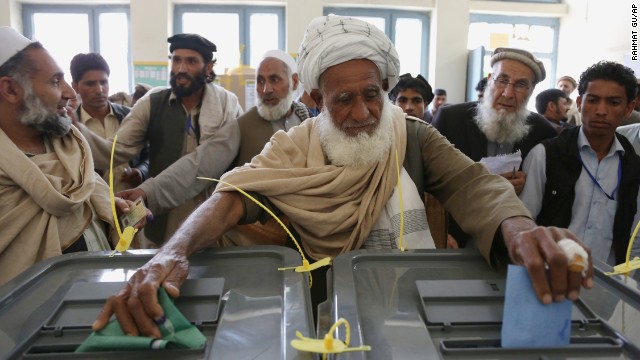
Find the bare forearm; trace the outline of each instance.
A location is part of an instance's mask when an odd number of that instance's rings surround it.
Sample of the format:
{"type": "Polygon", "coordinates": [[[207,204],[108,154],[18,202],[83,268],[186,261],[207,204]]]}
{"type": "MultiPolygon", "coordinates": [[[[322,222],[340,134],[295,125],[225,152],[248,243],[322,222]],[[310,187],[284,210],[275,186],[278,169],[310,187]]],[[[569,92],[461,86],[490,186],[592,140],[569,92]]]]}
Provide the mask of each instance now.
{"type": "Polygon", "coordinates": [[[244,209],[240,197],[241,195],[235,192],[216,192],[193,212],[180,227],[174,235],[160,251],[188,256],[204,248],[211,246],[215,246],[222,235],[232,227],[237,224],[243,215],[244,209]]]}

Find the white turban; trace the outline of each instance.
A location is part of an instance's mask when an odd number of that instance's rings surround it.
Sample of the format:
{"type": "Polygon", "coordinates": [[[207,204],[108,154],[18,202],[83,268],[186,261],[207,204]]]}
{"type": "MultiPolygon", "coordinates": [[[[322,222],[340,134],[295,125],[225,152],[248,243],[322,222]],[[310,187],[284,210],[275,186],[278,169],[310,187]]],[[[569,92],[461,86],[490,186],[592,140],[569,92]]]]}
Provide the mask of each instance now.
{"type": "Polygon", "coordinates": [[[0,27],[0,49],[0,66],[7,62],[8,60],[19,52],[24,49],[33,42],[19,33],[14,29],[10,27],[0,27]]]}
{"type": "Polygon", "coordinates": [[[388,79],[389,89],[393,88],[398,81],[399,71],[399,57],[393,44],[383,32],[374,26],[362,20],[340,16],[330,15],[316,18],[312,20],[306,31],[299,51],[298,72],[305,91],[309,93],[314,89],[318,89],[320,75],[329,67],[356,59],[367,59],[375,63],[379,69],[383,80],[388,79]]]}

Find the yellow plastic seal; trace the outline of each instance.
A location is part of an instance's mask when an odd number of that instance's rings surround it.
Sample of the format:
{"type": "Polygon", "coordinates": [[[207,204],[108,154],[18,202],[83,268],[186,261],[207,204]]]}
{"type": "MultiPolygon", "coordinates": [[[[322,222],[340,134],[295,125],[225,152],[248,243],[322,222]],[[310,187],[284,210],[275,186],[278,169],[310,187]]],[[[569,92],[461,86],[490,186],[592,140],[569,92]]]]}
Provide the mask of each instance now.
{"type": "Polygon", "coordinates": [[[110,198],[113,217],[115,225],[119,238],[119,240],[114,251],[110,254],[110,258],[114,256],[116,252],[125,252],[129,248],[132,241],[135,235],[138,230],[128,225],[124,230],[124,232],[121,231],[117,215],[115,203],[115,198],[113,188],[113,161],[116,143],[117,139],[117,135],[115,135],[111,151],[110,165],[109,172],[109,182],[110,198]]]}
{"type": "Polygon", "coordinates": [[[614,266],[614,271],[605,273],[605,275],[616,275],[623,274],[628,276],[631,271],[635,270],[640,268],[640,257],[636,257],[630,261],[631,252],[635,238],[640,228],[640,220],[635,228],[631,237],[629,243],[626,255],[626,262],[614,266]]]}
{"type": "Polygon", "coordinates": [[[295,332],[298,339],[291,340],[291,346],[298,350],[302,351],[323,354],[323,360],[327,359],[327,354],[339,354],[344,352],[363,351],[370,351],[371,347],[367,345],[356,347],[349,347],[350,337],[350,327],[348,321],[341,317],[330,329],[323,339],[316,339],[305,337],[298,331],[295,332]],[[344,325],[346,330],[345,338],[344,342],[332,336],[339,325],[344,325]]]}
{"type": "MultiPolygon", "coordinates": [[[[331,261],[331,258],[325,258],[313,264],[309,264],[309,262],[306,258],[298,242],[293,235],[280,219],[269,209],[249,194],[240,188],[232,184],[219,179],[201,177],[197,177],[199,179],[212,181],[224,184],[233,188],[248,198],[263,209],[278,222],[278,223],[286,232],[295,244],[302,258],[303,262],[301,266],[294,267],[278,268],[278,270],[289,270],[293,269],[297,272],[308,272],[316,269],[320,267],[330,265],[331,261]]],[[[312,287],[312,278],[310,273],[309,276],[309,287],[312,287]]]]}

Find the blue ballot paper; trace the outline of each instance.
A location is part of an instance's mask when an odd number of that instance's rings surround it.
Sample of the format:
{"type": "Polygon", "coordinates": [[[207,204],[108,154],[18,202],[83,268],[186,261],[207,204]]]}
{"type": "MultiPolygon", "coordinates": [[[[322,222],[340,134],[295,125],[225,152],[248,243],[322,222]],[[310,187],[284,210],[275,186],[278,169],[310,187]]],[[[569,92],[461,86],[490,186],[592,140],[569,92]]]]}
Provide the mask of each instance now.
{"type": "Polygon", "coordinates": [[[559,347],[568,346],[570,342],[572,302],[567,300],[546,305],[542,304],[538,299],[533,289],[527,270],[523,266],[509,265],[508,269],[502,329],[502,348],[524,348],[559,347]]]}

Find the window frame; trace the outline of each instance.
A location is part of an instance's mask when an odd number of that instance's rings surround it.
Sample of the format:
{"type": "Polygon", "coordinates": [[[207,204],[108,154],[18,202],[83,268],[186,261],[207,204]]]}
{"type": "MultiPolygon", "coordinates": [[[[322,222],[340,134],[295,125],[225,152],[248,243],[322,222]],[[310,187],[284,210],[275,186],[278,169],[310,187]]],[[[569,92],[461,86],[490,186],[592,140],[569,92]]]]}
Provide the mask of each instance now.
{"type": "MultiPolygon", "coordinates": [[[[23,32],[26,37],[32,39],[34,31],[34,15],[37,13],[48,13],[52,14],[59,13],[63,13],[84,14],[88,15],[89,25],[89,52],[100,53],[100,29],[99,18],[102,13],[123,13],[126,15],[128,28],[128,49],[127,53],[128,91],[132,93],[134,80],[133,73],[132,46],[131,25],[131,17],[129,5],[118,4],[112,5],[79,5],[65,4],[55,5],[22,3],[22,14],[23,32]]],[[[68,64],[58,64],[64,68],[68,68],[68,64]]]]}
{"type": "MultiPolygon", "coordinates": [[[[202,4],[196,5],[192,4],[176,4],[174,8],[173,26],[175,34],[183,32],[182,16],[186,13],[235,13],[239,15],[239,22],[240,26],[239,33],[239,44],[244,45],[240,58],[243,64],[250,65],[250,52],[251,48],[250,39],[250,18],[252,14],[261,13],[272,13],[278,15],[278,33],[279,31],[278,45],[279,49],[285,50],[285,16],[286,14],[285,7],[270,6],[230,5],[202,4]]],[[[214,43],[216,39],[211,39],[214,43]]]]}
{"type": "Polygon", "coordinates": [[[429,45],[430,11],[414,11],[387,9],[378,9],[351,7],[324,7],[323,12],[324,16],[331,14],[347,16],[379,17],[385,19],[385,33],[392,41],[395,46],[395,25],[397,18],[409,18],[422,20],[422,36],[424,40],[421,46],[421,58],[420,73],[426,78],[428,78],[429,50],[429,45]]]}
{"type": "MultiPolygon", "coordinates": [[[[547,74],[547,79],[556,79],[558,49],[560,22],[558,18],[549,18],[525,16],[513,16],[486,14],[470,14],[469,25],[473,23],[487,23],[500,24],[498,23],[511,24],[520,23],[529,25],[540,26],[547,26],[554,29],[554,37],[552,47],[552,52],[548,53],[533,52],[534,55],[540,59],[548,59],[553,66],[552,69],[545,69],[547,74]]],[[[485,56],[490,55],[494,52],[485,46],[485,56]]],[[[555,87],[555,82],[553,84],[555,87]]]]}

